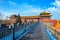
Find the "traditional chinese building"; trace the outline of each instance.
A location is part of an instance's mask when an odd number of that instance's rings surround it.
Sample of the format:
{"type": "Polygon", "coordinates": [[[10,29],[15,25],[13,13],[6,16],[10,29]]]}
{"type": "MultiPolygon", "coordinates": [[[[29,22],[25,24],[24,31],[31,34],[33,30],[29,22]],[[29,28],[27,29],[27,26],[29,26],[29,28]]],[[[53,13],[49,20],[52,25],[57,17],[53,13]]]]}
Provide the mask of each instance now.
{"type": "Polygon", "coordinates": [[[40,13],[40,18],[42,22],[50,22],[51,20],[51,15],[52,17],[51,13],[47,12],[43,11],[45,12],[40,13]]]}
{"type": "MultiPolygon", "coordinates": [[[[45,12],[45,11],[39,14],[41,15],[38,16],[22,16],[20,17],[22,22],[22,23],[27,22],[35,22],[39,21],[46,22],[51,20],[51,14],[49,12],[45,12]]],[[[17,17],[16,15],[11,15],[10,19],[11,21],[11,23],[16,23],[17,17]]]]}

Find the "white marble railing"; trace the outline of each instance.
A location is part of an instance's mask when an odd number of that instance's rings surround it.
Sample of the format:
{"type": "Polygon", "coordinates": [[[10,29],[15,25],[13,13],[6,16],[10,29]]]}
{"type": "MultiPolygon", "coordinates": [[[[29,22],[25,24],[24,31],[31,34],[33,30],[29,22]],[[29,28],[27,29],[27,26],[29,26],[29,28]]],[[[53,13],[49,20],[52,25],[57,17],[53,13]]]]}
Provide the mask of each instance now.
{"type": "Polygon", "coordinates": [[[51,25],[43,23],[47,26],[47,28],[52,34],[56,39],[56,40],[60,40],[60,30],[58,29],[57,29],[51,25]]]}

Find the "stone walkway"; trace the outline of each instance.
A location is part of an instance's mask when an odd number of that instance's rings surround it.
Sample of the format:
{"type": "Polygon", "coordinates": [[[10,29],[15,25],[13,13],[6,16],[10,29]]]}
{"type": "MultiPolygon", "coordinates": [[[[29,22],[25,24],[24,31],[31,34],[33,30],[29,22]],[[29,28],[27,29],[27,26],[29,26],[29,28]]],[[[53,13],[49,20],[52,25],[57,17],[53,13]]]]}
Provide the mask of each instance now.
{"type": "Polygon", "coordinates": [[[21,39],[22,40],[44,40],[42,38],[43,36],[41,34],[41,29],[39,24],[38,27],[37,27],[29,32],[26,36],[21,39]]]}

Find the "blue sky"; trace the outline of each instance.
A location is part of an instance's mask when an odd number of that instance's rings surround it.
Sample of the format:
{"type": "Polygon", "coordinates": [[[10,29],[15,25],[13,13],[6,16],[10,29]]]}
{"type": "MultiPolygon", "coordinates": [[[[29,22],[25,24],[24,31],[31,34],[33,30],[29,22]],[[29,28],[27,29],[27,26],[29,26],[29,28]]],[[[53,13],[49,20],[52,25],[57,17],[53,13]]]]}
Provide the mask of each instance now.
{"type": "Polygon", "coordinates": [[[45,11],[49,12],[53,15],[52,18],[53,19],[60,19],[60,1],[58,0],[0,0],[0,13],[2,13],[2,16],[3,14],[6,20],[6,16],[9,16],[13,14],[18,14],[19,12],[21,16],[36,16],[40,14],[41,12],[45,11]]]}

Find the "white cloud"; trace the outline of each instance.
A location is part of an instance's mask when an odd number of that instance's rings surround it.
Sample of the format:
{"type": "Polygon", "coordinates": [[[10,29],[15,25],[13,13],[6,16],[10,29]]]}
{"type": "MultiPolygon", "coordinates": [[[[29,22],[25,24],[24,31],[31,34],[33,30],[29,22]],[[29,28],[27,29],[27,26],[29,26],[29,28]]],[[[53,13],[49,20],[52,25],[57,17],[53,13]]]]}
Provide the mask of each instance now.
{"type": "MultiPolygon", "coordinates": [[[[51,13],[52,14],[52,18],[55,19],[60,19],[60,4],[59,6],[60,2],[59,0],[54,0],[56,1],[51,4],[55,6],[51,7],[48,7],[50,8],[44,9],[44,10],[39,7],[34,7],[33,5],[29,5],[25,3],[21,4],[20,5],[14,2],[10,1],[8,1],[9,3],[12,7],[16,7],[16,9],[11,10],[12,12],[8,12],[10,16],[10,13],[12,14],[17,13],[15,14],[20,13],[21,16],[29,16],[38,15],[45,10],[51,13]]],[[[5,11],[5,13],[6,13],[6,12],[5,11]]]]}
{"type": "Polygon", "coordinates": [[[42,10],[39,8],[30,8],[30,9],[22,11],[21,14],[26,15],[32,16],[33,15],[39,15],[39,13],[43,11],[44,10],[42,10]]]}
{"type": "Polygon", "coordinates": [[[52,14],[52,19],[60,19],[60,9],[53,7],[49,7],[51,8],[45,9],[52,14]]]}
{"type": "Polygon", "coordinates": [[[18,4],[12,1],[8,1],[9,4],[13,7],[17,6],[18,4]]]}
{"type": "Polygon", "coordinates": [[[34,5],[25,4],[27,3],[18,4],[14,2],[10,1],[8,1],[11,6],[15,8],[17,8],[13,10],[13,14],[15,11],[15,13],[19,13],[17,12],[21,13],[22,16],[28,16],[35,15],[39,15],[39,13],[43,11],[43,10],[38,7],[39,8],[32,6],[34,5]]]}
{"type": "Polygon", "coordinates": [[[47,9],[46,10],[50,12],[50,14],[51,12],[53,16],[51,17],[54,19],[60,19],[60,1],[59,0],[55,0],[55,2],[51,3],[53,6],[54,7],[50,7],[47,9]]]}
{"type": "Polygon", "coordinates": [[[17,5],[20,7],[16,7],[18,8],[13,11],[16,12],[16,11],[21,13],[22,16],[30,16],[35,15],[39,15],[39,13],[43,11],[43,10],[38,7],[34,7],[33,5],[29,5],[25,3],[24,3],[20,5],[17,5]]]}
{"type": "Polygon", "coordinates": [[[56,1],[51,4],[53,5],[60,8],[60,0],[54,0],[56,1]]]}

